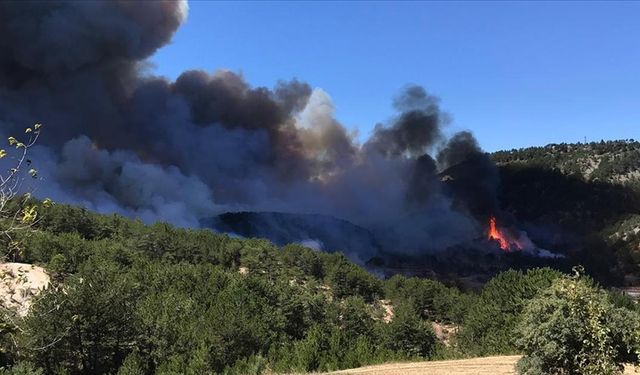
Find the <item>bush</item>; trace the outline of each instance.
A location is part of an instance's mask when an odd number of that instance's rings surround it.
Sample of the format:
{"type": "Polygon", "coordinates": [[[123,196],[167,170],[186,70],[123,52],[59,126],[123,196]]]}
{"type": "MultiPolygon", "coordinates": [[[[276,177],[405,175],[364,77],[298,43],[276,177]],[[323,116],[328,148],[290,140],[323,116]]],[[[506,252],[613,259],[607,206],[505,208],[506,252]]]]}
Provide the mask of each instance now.
{"type": "Polygon", "coordinates": [[[614,306],[607,294],[588,280],[576,277],[572,278],[565,277],[555,280],[551,287],[532,300],[525,309],[518,330],[520,337],[516,343],[525,355],[518,363],[517,367],[520,374],[534,375],[543,374],[592,375],[622,374],[623,370],[623,363],[639,363],[640,345],[640,317],[636,312],[614,306]]]}

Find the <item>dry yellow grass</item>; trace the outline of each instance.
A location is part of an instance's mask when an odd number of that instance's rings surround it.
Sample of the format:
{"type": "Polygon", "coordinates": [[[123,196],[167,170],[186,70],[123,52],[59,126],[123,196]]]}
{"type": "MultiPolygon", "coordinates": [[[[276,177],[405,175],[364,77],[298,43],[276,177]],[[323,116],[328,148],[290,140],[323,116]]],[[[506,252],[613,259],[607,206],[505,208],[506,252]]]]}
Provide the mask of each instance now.
{"type": "MultiPolygon", "coordinates": [[[[514,356],[501,356],[477,358],[462,360],[438,361],[386,364],[339,371],[330,373],[331,374],[339,374],[394,375],[516,375],[514,367],[520,356],[514,356]]],[[[624,374],[635,374],[634,370],[630,368],[624,374]]]]}
{"type": "Polygon", "coordinates": [[[339,371],[330,374],[356,374],[379,375],[416,375],[420,374],[439,375],[515,375],[514,366],[520,356],[498,356],[460,360],[436,361],[386,364],[339,371]]]}

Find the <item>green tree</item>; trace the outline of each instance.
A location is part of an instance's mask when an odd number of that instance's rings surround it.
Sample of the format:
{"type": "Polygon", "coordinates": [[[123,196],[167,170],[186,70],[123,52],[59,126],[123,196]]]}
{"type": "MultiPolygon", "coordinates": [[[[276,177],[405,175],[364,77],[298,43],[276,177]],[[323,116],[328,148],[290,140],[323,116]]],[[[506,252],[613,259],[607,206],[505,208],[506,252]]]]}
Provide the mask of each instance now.
{"type": "Polygon", "coordinates": [[[597,375],[622,374],[624,363],[639,363],[640,345],[640,316],[636,312],[623,308],[615,307],[606,293],[587,279],[579,277],[565,277],[555,280],[551,287],[532,300],[525,309],[522,320],[517,330],[520,337],[516,343],[525,355],[516,365],[520,374],[532,375],[553,374],[580,375],[597,375]]]}
{"type": "Polygon", "coordinates": [[[514,332],[521,314],[529,300],[550,286],[553,280],[561,276],[559,272],[546,268],[529,270],[525,273],[519,271],[509,270],[498,275],[487,283],[477,301],[470,309],[465,317],[462,331],[457,340],[464,351],[477,355],[488,355],[495,354],[516,353],[514,332]]]}
{"type": "MultiPolygon", "coordinates": [[[[79,273],[68,278],[63,286],[51,287],[36,300],[22,326],[21,347],[21,354],[50,373],[58,369],[63,368],[74,374],[89,374],[113,372],[118,369],[124,359],[137,344],[140,336],[135,326],[134,306],[139,297],[139,289],[130,276],[105,255],[96,254],[84,264],[79,273]]],[[[109,248],[102,251],[109,252],[109,248]]]]}
{"type": "Polygon", "coordinates": [[[125,359],[123,363],[118,370],[117,375],[141,375],[147,373],[147,364],[144,359],[139,353],[134,351],[128,355],[125,359]]]}
{"type": "Polygon", "coordinates": [[[434,352],[436,343],[435,335],[430,325],[426,322],[420,319],[419,315],[415,313],[413,306],[409,303],[402,303],[394,307],[394,319],[386,327],[385,343],[388,348],[409,358],[417,358],[415,357],[427,358],[434,352]]]}
{"type": "Polygon", "coordinates": [[[433,321],[455,322],[460,323],[471,302],[471,295],[461,293],[456,289],[448,287],[438,281],[414,277],[410,278],[400,275],[396,275],[385,282],[385,295],[395,303],[410,301],[414,307],[416,313],[420,315],[422,319],[433,321]]]}

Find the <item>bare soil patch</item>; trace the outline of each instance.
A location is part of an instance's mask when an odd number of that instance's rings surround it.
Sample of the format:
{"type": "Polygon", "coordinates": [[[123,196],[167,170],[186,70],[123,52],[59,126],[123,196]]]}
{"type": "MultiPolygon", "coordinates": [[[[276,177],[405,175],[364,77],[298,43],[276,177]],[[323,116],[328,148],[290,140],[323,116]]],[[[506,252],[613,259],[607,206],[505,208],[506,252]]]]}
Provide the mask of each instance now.
{"type": "Polygon", "coordinates": [[[27,315],[32,299],[49,286],[50,278],[43,268],[29,264],[21,263],[4,263],[0,265],[0,304],[5,308],[15,311],[19,316],[23,317],[27,315]]]}

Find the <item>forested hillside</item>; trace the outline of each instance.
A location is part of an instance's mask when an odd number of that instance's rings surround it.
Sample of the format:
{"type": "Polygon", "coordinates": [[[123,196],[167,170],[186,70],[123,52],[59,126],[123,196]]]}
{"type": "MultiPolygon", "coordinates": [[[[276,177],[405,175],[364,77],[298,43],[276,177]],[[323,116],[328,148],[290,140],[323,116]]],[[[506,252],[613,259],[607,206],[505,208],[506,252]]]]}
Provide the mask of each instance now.
{"type": "Polygon", "coordinates": [[[561,275],[547,268],[525,272],[508,271],[493,279],[480,294],[458,290],[435,281],[397,276],[383,282],[350,262],[341,254],[329,254],[294,245],[277,248],[265,240],[232,238],[205,230],[180,230],[165,224],[147,225],[121,217],[98,215],[76,207],[57,205],[41,208],[42,218],[33,231],[21,234],[22,251],[13,255],[13,261],[43,265],[52,276],[53,285],[38,297],[24,320],[3,308],[1,359],[5,366],[15,366],[3,373],[90,374],[143,374],[259,373],[267,369],[278,372],[340,369],[394,360],[443,358],[515,352],[515,324],[527,301],[561,275]],[[444,340],[435,336],[432,323],[455,327],[459,334],[444,340]]]}
{"type": "Polygon", "coordinates": [[[494,152],[491,157],[500,165],[506,165],[520,163],[525,165],[557,170],[566,175],[579,176],[589,181],[616,182],[636,184],[640,181],[640,142],[632,139],[628,140],[604,141],[597,142],[570,144],[565,143],[559,144],[552,144],[542,147],[533,147],[494,152]]]}
{"type": "Polygon", "coordinates": [[[439,351],[430,320],[460,321],[467,299],[463,294],[434,281],[396,279],[393,284],[383,282],[351,263],[342,254],[328,254],[293,245],[277,248],[267,241],[256,239],[237,239],[203,230],[183,230],[162,223],[150,226],[118,216],[103,216],[69,206],[42,208],[42,219],[33,232],[22,234],[22,252],[15,254],[13,261],[41,264],[51,273],[55,284],[39,298],[23,321],[5,311],[2,328],[2,362],[6,364],[28,361],[48,374],[59,373],[83,374],[118,373],[202,374],[206,372],[257,373],[267,366],[275,371],[336,369],[389,360],[432,357],[439,351]],[[394,295],[393,320],[384,317],[389,314],[381,301],[386,295],[394,295]],[[408,293],[420,293],[422,299],[419,303],[404,297],[408,293]],[[405,282],[412,288],[410,292],[403,289],[405,282]]]}
{"type": "Polygon", "coordinates": [[[492,158],[499,166],[501,179],[499,199],[503,208],[527,224],[528,231],[540,244],[549,248],[559,248],[574,254],[590,263],[609,268],[627,284],[637,285],[640,271],[640,143],[631,139],[583,144],[558,144],[492,153],[492,158]]]}

